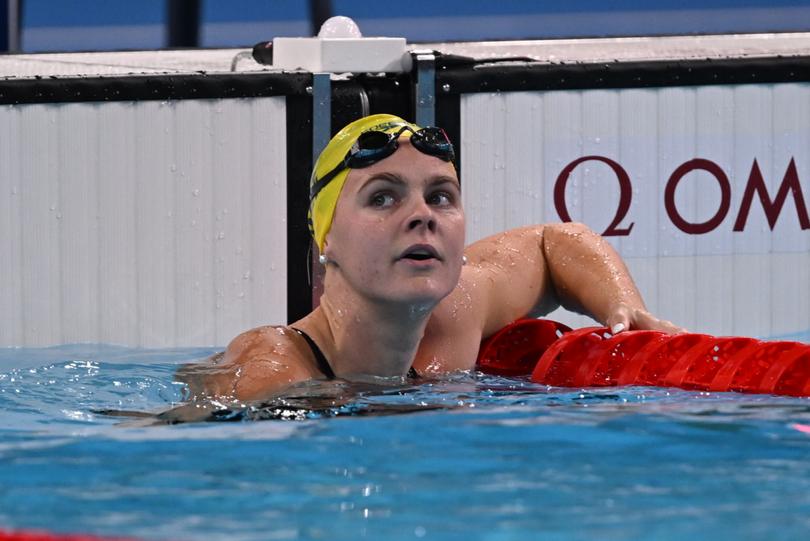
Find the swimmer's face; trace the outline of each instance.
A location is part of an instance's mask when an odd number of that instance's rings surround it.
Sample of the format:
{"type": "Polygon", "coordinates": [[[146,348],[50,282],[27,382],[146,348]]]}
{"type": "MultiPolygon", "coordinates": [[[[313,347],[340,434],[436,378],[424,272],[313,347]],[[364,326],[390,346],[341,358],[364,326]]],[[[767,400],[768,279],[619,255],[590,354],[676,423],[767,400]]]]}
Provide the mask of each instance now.
{"type": "Polygon", "coordinates": [[[404,138],[400,138],[398,150],[391,156],[365,168],[351,170],[338,201],[332,226],[326,240],[324,252],[336,265],[336,269],[353,289],[371,298],[426,303],[438,302],[456,287],[461,272],[465,227],[459,183],[455,170],[451,164],[418,151],[404,138]]]}

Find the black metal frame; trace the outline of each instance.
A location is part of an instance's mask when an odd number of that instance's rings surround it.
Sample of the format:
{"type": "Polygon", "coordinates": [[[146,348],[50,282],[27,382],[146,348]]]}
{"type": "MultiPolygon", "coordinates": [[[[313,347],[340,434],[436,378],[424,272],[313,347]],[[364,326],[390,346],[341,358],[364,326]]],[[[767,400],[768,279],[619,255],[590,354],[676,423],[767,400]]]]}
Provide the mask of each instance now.
{"type": "Polygon", "coordinates": [[[790,82],[804,82],[810,80],[810,56],[777,56],[764,58],[692,59],[688,60],[598,63],[554,64],[523,62],[496,63],[471,61],[466,64],[436,70],[436,84],[438,96],[480,92],[539,91],[576,89],[625,88],[790,82]]]}

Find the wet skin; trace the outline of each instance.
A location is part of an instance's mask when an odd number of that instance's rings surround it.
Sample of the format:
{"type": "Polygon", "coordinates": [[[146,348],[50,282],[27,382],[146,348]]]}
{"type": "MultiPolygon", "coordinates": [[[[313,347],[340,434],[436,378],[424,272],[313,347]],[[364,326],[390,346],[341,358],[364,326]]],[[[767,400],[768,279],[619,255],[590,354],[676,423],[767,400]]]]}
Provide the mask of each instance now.
{"type": "MultiPolygon", "coordinates": [[[[560,304],[591,316],[610,327],[620,323],[626,329],[650,328],[676,332],[681,329],[649,314],[623,262],[607,242],[581,224],[557,224],[529,226],[500,233],[464,247],[464,214],[457,175],[451,164],[417,151],[403,138],[395,154],[367,168],[351,170],[345,183],[323,251],[328,259],[320,307],[292,325],[308,333],[322,349],[338,379],[379,383],[400,382],[411,366],[427,377],[473,369],[481,340],[519,317],[548,313],[560,304]]],[[[265,326],[247,331],[234,339],[217,361],[184,368],[177,376],[188,383],[192,397],[212,397],[241,401],[268,400],[298,383],[324,377],[304,339],[286,326],[265,326]]]]}

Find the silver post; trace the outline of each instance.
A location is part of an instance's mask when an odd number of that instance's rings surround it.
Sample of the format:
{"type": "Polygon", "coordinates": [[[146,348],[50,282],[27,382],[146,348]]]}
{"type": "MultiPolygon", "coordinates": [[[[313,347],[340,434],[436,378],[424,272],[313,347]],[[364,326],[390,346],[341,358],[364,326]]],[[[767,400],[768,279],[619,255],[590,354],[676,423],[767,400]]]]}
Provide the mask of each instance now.
{"type": "Polygon", "coordinates": [[[6,46],[6,51],[12,53],[20,51],[19,12],[19,0],[6,0],[6,17],[6,35],[7,43],[0,45],[0,50],[2,50],[2,46],[6,46]]]}
{"type": "Polygon", "coordinates": [[[415,97],[415,117],[416,123],[422,126],[431,126],[435,125],[435,55],[433,50],[416,50],[412,52],[416,64],[417,78],[415,97]]]}
{"type": "Polygon", "coordinates": [[[312,138],[312,161],[313,167],[320,153],[329,142],[331,134],[331,82],[329,73],[313,73],[312,85],[313,111],[312,138]]]}

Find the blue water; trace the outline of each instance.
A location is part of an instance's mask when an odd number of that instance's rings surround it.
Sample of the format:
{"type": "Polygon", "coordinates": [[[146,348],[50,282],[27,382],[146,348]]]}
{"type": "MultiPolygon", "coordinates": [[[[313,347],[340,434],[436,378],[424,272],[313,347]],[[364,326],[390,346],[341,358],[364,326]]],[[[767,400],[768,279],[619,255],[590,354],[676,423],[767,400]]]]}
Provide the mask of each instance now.
{"type": "Polygon", "coordinates": [[[810,433],[810,401],[805,399],[701,393],[645,388],[575,390],[551,389],[521,380],[471,374],[417,386],[354,390],[333,386],[325,391],[351,397],[347,405],[323,408],[303,421],[246,421],[153,426],[92,413],[105,408],[160,412],[182,399],[182,386],[171,382],[177,365],[210,354],[212,350],[139,350],[98,346],[68,346],[59,348],[0,350],[0,529],[41,529],[164,540],[375,539],[489,540],[804,539],[810,529],[810,433]],[[385,412],[404,406],[426,410],[396,415],[329,416],[373,410],[385,412]]]}

